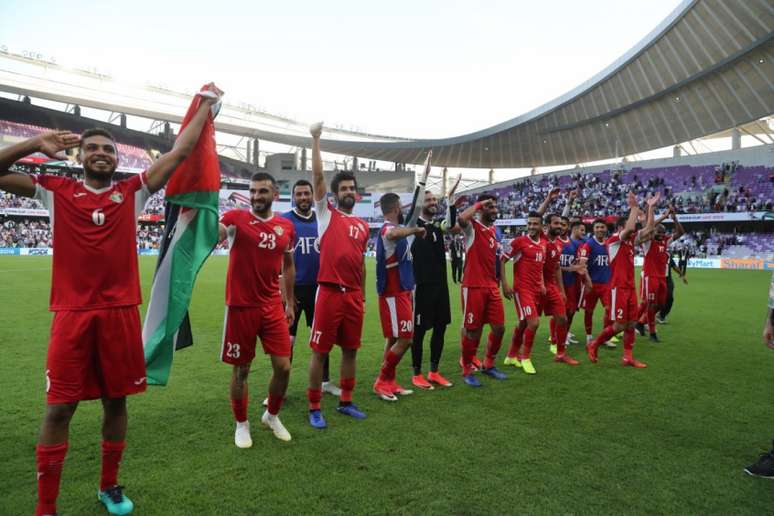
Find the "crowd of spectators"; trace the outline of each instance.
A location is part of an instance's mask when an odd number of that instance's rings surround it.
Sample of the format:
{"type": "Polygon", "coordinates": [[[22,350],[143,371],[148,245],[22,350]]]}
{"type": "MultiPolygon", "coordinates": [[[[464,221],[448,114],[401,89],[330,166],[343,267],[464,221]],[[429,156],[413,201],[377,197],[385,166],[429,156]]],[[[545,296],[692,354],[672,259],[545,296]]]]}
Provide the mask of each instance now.
{"type": "MultiPolygon", "coordinates": [[[[16,217],[10,218],[0,216],[0,248],[48,248],[53,246],[53,239],[50,228],[50,224],[47,218],[20,218],[16,217]]],[[[155,249],[159,247],[164,230],[164,225],[157,223],[139,223],[137,233],[137,243],[139,249],[155,249]]]]}

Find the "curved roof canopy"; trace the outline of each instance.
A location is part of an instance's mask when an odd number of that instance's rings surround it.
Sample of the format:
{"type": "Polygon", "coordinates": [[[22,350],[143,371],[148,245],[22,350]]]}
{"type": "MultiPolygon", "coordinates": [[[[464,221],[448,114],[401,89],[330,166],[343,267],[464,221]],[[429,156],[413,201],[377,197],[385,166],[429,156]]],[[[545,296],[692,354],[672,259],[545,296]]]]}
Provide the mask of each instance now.
{"type": "MultiPolygon", "coordinates": [[[[705,137],[774,114],[774,5],[771,0],[684,0],[666,19],[632,49],[594,77],[564,95],[525,114],[492,127],[457,137],[423,140],[363,133],[335,128],[327,128],[321,145],[325,152],[393,162],[422,164],[427,151],[433,149],[433,165],[467,168],[525,168],[583,163],[625,156],[705,137]]],[[[55,64],[11,56],[0,47],[0,90],[175,123],[179,123],[191,96],[152,86],[137,89],[92,72],[69,71],[55,64]]],[[[218,131],[300,147],[310,147],[306,124],[260,111],[250,106],[229,104],[227,99],[215,124],[218,131]]]]}
{"type": "MultiPolygon", "coordinates": [[[[686,0],[636,46],[599,74],[570,92],[526,114],[480,131],[447,139],[361,142],[323,139],[322,150],[329,152],[395,162],[421,163],[426,152],[432,148],[434,165],[469,168],[513,168],[560,165],[609,159],[673,145],[738,126],[774,113],[774,4],[769,0],[686,0]]],[[[308,138],[257,130],[255,137],[300,146],[309,146],[308,138]]]]}

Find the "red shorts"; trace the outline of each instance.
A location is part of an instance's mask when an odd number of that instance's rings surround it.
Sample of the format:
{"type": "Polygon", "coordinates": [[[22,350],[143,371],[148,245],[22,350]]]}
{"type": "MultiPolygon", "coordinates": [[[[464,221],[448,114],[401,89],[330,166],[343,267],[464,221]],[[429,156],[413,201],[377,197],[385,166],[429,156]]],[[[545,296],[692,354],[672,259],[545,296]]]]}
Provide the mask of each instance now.
{"type": "Polygon", "coordinates": [[[596,283],[592,284],[592,288],[589,290],[583,282],[579,296],[581,303],[581,307],[587,310],[593,311],[598,301],[606,308],[610,306],[610,293],[609,284],[604,284],[596,283]]]}
{"type": "Polygon", "coordinates": [[[522,321],[539,317],[539,301],[542,296],[541,296],[540,292],[536,292],[528,289],[518,289],[518,287],[514,293],[514,297],[517,315],[520,321],[522,321]]]}
{"type": "Polygon", "coordinates": [[[619,287],[611,288],[610,294],[611,298],[611,321],[615,322],[624,323],[631,321],[636,321],[638,317],[638,303],[636,293],[634,288],[619,287]]]}
{"type": "Polygon", "coordinates": [[[566,316],[566,310],[565,303],[562,297],[560,289],[557,285],[546,285],[546,294],[541,297],[539,304],[539,312],[544,313],[550,316],[566,316]]]}
{"type": "Polygon", "coordinates": [[[259,338],[265,354],[276,356],[290,356],[291,352],[289,329],[284,309],[281,303],[252,307],[227,306],[224,324],[224,330],[221,354],[221,360],[226,363],[236,365],[249,364],[255,356],[257,338],[259,338]]]}
{"type": "Polygon", "coordinates": [[[46,366],[46,388],[48,404],[60,404],[102,398],[118,398],[145,391],[147,382],[139,313],[136,306],[129,306],[85,311],[59,311],[54,313],[46,366]]]}
{"type": "Polygon", "coordinates": [[[411,291],[404,291],[392,296],[379,296],[379,305],[380,317],[384,338],[405,338],[409,339],[413,338],[413,296],[411,291]]]}
{"type": "Polygon", "coordinates": [[[666,304],[667,292],[667,285],[666,278],[664,277],[649,276],[643,275],[640,286],[641,297],[642,301],[654,304],[658,306],[662,306],[666,304]]]}
{"type": "Polygon", "coordinates": [[[463,325],[465,329],[474,330],[483,327],[484,324],[497,325],[504,325],[504,309],[500,293],[499,288],[495,287],[490,288],[482,287],[464,287],[461,289],[463,312],[464,318],[463,325]]]}
{"type": "Polygon", "coordinates": [[[361,290],[349,290],[343,291],[338,288],[325,285],[320,285],[317,292],[313,323],[310,336],[310,347],[317,352],[324,353],[330,352],[334,344],[346,349],[356,349],[360,348],[364,313],[363,294],[361,290]]]}
{"type": "Polygon", "coordinates": [[[579,299],[581,287],[581,283],[576,280],[573,284],[569,285],[565,285],[565,293],[567,297],[566,306],[566,312],[574,312],[578,311],[579,307],[579,299]]]}

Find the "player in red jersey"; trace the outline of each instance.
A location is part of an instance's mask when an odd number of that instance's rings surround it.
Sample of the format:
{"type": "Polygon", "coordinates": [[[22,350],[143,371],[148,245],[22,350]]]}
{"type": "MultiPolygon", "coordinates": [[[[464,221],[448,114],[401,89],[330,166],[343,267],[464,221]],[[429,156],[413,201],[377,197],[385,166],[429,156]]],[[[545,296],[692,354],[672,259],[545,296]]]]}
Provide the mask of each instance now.
{"type": "Polygon", "coordinates": [[[546,291],[544,280],[544,271],[547,252],[547,242],[542,233],[542,216],[536,212],[530,212],[527,218],[527,234],[513,239],[501,258],[504,263],[511,259],[514,259],[513,272],[513,288],[505,280],[504,293],[507,299],[513,297],[519,321],[519,325],[516,331],[504,363],[522,368],[527,374],[535,374],[530,358],[536,332],[539,326],[539,303],[546,291]]]}
{"type": "MultiPolygon", "coordinates": [[[[416,217],[405,226],[401,225],[402,214],[400,197],[394,193],[388,193],[381,196],[380,203],[385,222],[381,228],[376,248],[377,258],[377,291],[379,298],[379,313],[386,345],[382,366],[373,388],[374,392],[384,401],[397,401],[396,394],[407,395],[414,391],[405,389],[396,382],[396,368],[402,357],[412,344],[414,331],[413,294],[415,285],[411,249],[414,236],[424,237],[425,229],[416,226],[416,217]]],[[[411,211],[418,215],[418,207],[414,205],[411,211]]],[[[413,202],[418,203],[419,196],[417,191],[413,202]]]]}
{"type": "Polygon", "coordinates": [[[634,268],[634,247],[652,239],[654,221],[653,214],[656,204],[660,197],[659,193],[647,200],[648,212],[645,226],[640,232],[636,231],[637,219],[640,211],[634,193],[630,192],[626,198],[631,211],[628,218],[618,218],[616,233],[606,240],[606,244],[609,250],[611,274],[611,319],[613,324],[607,327],[590,343],[586,345],[588,356],[592,362],[597,363],[597,353],[599,346],[615,334],[623,331],[624,356],[621,365],[639,368],[647,367],[647,365],[634,359],[632,353],[635,336],[635,325],[637,321],[637,297],[635,291],[634,268]]]}
{"type": "Polygon", "coordinates": [[[101,481],[98,496],[110,513],[129,514],[134,507],[118,484],[118,472],[125,444],[127,425],[126,396],[145,391],[146,377],[138,307],[141,302],[137,257],[136,220],[149,196],[163,187],[179,164],[193,151],[206,120],[222,92],[210,83],[207,92],[200,92],[201,99],[198,111],[176,140],[171,151],[161,156],[147,171],[122,181],[112,181],[119,161],[116,142],[105,129],[89,129],[80,136],[66,131],[48,132],[0,150],[0,189],[22,196],[38,199],[49,211],[54,238],[50,308],[54,313],[46,366],[47,405],[36,451],[38,488],[37,515],[55,515],[62,469],[68,446],[69,424],[81,400],[101,399],[103,408],[101,481]],[[9,172],[7,168],[20,159],[37,151],[59,160],[63,150],[79,147],[78,160],[83,165],[84,181],[45,174],[34,176],[9,172]]]}
{"type": "Polygon", "coordinates": [[[566,305],[567,297],[564,287],[560,264],[562,252],[564,247],[559,237],[562,231],[562,223],[561,216],[557,214],[549,214],[547,218],[549,228],[544,237],[546,241],[546,257],[544,269],[544,283],[546,291],[541,300],[540,305],[541,312],[552,317],[551,325],[555,332],[557,351],[555,361],[578,366],[578,362],[566,354],[566,343],[568,328],[568,321],[566,315],[566,305]]]}
{"type": "Polygon", "coordinates": [[[641,303],[639,309],[637,328],[641,335],[645,335],[644,325],[647,321],[651,341],[659,342],[656,330],[656,314],[666,302],[667,296],[667,282],[666,277],[669,265],[669,256],[668,249],[671,242],[681,237],[684,233],[684,229],[678,220],[675,210],[670,206],[669,210],[655,221],[655,234],[652,240],[643,243],[644,260],[641,278],[641,303]],[[665,227],[660,223],[671,215],[676,231],[671,235],[667,237],[665,227]]]}
{"type": "Polygon", "coordinates": [[[330,183],[337,204],[335,208],[328,200],[320,148],[320,137],[323,124],[316,124],[309,129],[312,136],[312,157],[313,189],[318,226],[320,257],[319,284],[310,339],[312,354],[309,369],[309,387],[307,393],[309,404],[309,420],[312,427],[321,429],[328,425],[320,411],[323,362],[335,343],[341,347],[342,353],[340,380],[341,395],[337,412],[363,420],[366,416],[352,401],[352,395],[355,385],[357,351],[360,347],[365,303],[365,269],[364,254],[367,244],[369,229],[366,222],[352,214],[357,194],[357,181],[351,172],[338,172],[330,183]]]}
{"type": "Polygon", "coordinates": [[[294,293],[295,271],[293,255],[295,239],[294,224],[288,219],[274,214],[271,208],[278,191],[275,180],[270,174],[259,172],[252,176],[249,192],[252,210],[231,210],[222,215],[220,226],[220,240],[228,239],[230,253],[226,285],[226,313],[221,354],[222,361],[233,366],[230,388],[231,405],[236,420],[235,443],[237,447],[248,448],[252,446],[248,416],[248,389],[247,380],[256,349],[256,339],[260,338],[264,353],[270,355],[273,372],[270,382],[267,409],[260,420],[281,440],[290,441],[291,436],[278,417],[289,381],[291,348],[288,324],[293,322],[295,303],[294,293]],[[285,288],[280,289],[280,274],[285,288]],[[286,299],[282,300],[281,289],[286,299]]]}
{"type": "Polygon", "coordinates": [[[494,222],[497,217],[497,207],[494,196],[484,193],[478,197],[477,202],[458,215],[457,223],[465,236],[466,258],[462,284],[463,327],[461,347],[461,359],[463,378],[466,384],[475,387],[482,385],[473,373],[475,369],[473,361],[478,348],[484,324],[490,325],[486,354],[481,373],[501,381],[508,377],[494,366],[494,361],[501,346],[504,330],[504,309],[498,285],[497,266],[499,245],[494,222]]]}

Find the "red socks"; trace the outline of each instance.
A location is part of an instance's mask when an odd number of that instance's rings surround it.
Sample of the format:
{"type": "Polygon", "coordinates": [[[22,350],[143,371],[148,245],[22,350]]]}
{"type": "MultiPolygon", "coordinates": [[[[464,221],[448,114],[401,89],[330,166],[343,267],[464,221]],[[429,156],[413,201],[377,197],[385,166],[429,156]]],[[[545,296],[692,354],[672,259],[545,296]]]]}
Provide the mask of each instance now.
{"type": "Polygon", "coordinates": [[[635,339],[635,329],[631,328],[624,329],[623,336],[624,358],[630,360],[633,358],[632,352],[635,339]]]}
{"type": "Polygon", "coordinates": [[[395,379],[396,366],[400,361],[402,357],[394,352],[390,349],[385,353],[382,367],[380,372],[379,379],[381,381],[391,381],[395,379]]]}
{"type": "Polygon", "coordinates": [[[269,392],[267,405],[267,410],[270,415],[277,415],[281,408],[282,404],[284,400],[284,397],[274,395],[269,392]]]}
{"type": "Polygon", "coordinates": [[[494,367],[494,362],[497,355],[502,345],[503,336],[496,337],[491,331],[488,336],[486,355],[483,366],[487,369],[494,367]]]}
{"type": "Polygon", "coordinates": [[[549,329],[549,335],[551,343],[556,344],[558,344],[557,338],[558,340],[556,329],[556,322],[554,318],[550,318],[549,329]]]}
{"type": "Polygon", "coordinates": [[[51,445],[38,445],[36,448],[36,462],[38,481],[38,499],[35,516],[52,515],[56,512],[56,501],[59,493],[61,473],[68,447],[67,442],[59,444],[51,445]]]}
{"type": "Polygon", "coordinates": [[[240,399],[236,399],[232,398],[231,403],[232,411],[234,415],[236,421],[241,423],[247,420],[248,400],[247,394],[240,399]]]}
{"type": "Polygon", "coordinates": [[[125,441],[106,441],[102,440],[102,464],[100,486],[101,491],[118,484],[118,472],[124,449],[125,449],[125,441]]]}
{"type": "Polygon", "coordinates": [[[655,321],[656,314],[656,310],[649,305],[647,311],[647,318],[649,333],[654,335],[656,332],[656,319],[655,321]]]}
{"type": "Polygon", "coordinates": [[[535,336],[535,332],[528,327],[524,331],[524,340],[523,351],[520,357],[521,360],[530,359],[535,336]]]}
{"type": "Polygon", "coordinates": [[[320,410],[320,405],[322,397],[322,393],[321,389],[312,389],[307,389],[307,394],[309,405],[309,410],[320,410]]]}
{"type": "Polygon", "coordinates": [[[592,341],[591,345],[596,349],[602,344],[606,342],[615,335],[615,332],[612,325],[604,327],[603,331],[592,341]]]}
{"type": "Polygon", "coordinates": [[[476,354],[479,343],[463,334],[461,346],[461,350],[463,367],[463,375],[468,375],[473,372],[472,363],[473,358],[476,354]]]}
{"type": "MultiPolygon", "coordinates": [[[[556,325],[557,351],[557,356],[561,356],[564,355],[566,348],[566,341],[569,328],[565,325],[556,325]]],[[[553,318],[551,321],[553,322],[553,318]]]]}
{"type": "Polygon", "coordinates": [[[523,339],[523,334],[525,327],[524,323],[520,322],[514,329],[509,349],[507,353],[507,357],[512,358],[518,358],[523,339]]]}
{"type": "Polygon", "coordinates": [[[341,378],[340,383],[340,387],[342,391],[340,399],[342,403],[352,403],[352,396],[355,385],[355,378],[341,378]]]}
{"type": "Polygon", "coordinates": [[[584,323],[586,335],[592,335],[593,327],[593,311],[589,310],[584,310],[584,323]]]}

